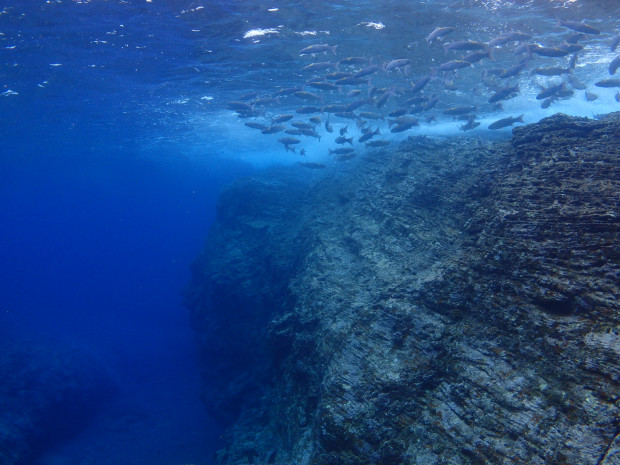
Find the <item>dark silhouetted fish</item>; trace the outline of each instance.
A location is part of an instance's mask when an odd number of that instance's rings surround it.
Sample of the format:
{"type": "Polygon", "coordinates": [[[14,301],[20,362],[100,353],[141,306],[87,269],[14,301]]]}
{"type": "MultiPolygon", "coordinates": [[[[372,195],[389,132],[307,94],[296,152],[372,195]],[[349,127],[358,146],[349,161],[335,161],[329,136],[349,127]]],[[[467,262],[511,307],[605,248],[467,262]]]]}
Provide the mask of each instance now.
{"type": "Polygon", "coordinates": [[[322,111],[328,113],[338,113],[342,112],[347,111],[347,106],[343,104],[330,104],[332,105],[327,105],[322,108],[322,111]]]}
{"type": "Polygon", "coordinates": [[[572,44],[565,42],[561,44],[560,44],[557,48],[565,51],[571,53],[575,53],[580,51],[584,48],[582,45],[576,44],[572,44]]]}
{"type": "Polygon", "coordinates": [[[601,80],[595,83],[596,87],[609,88],[620,87],[620,79],[604,79],[606,80],[601,80]]]}
{"type": "Polygon", "coordinates": [[[587,91],[585,91],[585,97],[586,101],[594,101],[598,99],[598,95],[594,93],[587,91]]]}
{"type": "Polygon", "coordinates": [[[321,108],[310,106],[303,106],[305,107],[301,107],[296,110],[296,113],[301,114],[321,113],[321,108]]]}
{"type": "Polygon", "coordinates": [[[543,89],[536,97],[537,100],[542,100],[553,96],[565,88],[565,84],[563,81],[562,83],[544,88],[543,89]]]}
{"type": "Polygon", "coordinates": [[[612,60],[609,66],[609,73],[610,75],[614,75],[619,67],[620,67],[620,56],[618,56],[612,60]]]}
{"type": "Polygon", "coordinates": [[[320,101],[322,100],[322,96],[305,91],[299,91],[292,94],[299,98],[306,100],[316,101],[320,101]]]}
{"type": "Polygon", "coordinates": [[[431,43],[435,40],[439,39],[455,30],[455,28],[451,27],[437,27],[436,29],[429,34],[426,38],[426,42],[430,44],[431,43]]]}
{"type": "Polygon", "coordinates": [[[336,62],[315,62],[317,63],[312,63],[302,68],[304,70],[315,71],[319,71],[335,67],[337,67],[338,63],[336,62]]]}
{"type": "Polygon", "coordinates": [[[508,86],[500,89],[488,99],[488,103],[494,103],[512,98],[518,93],[520,92],[519,83],[514,86],[508,86]]]}
{"type": "Polygon", "coordinates": [[[441,64],[437,69],[436,67],[436,71],[441,72],[451,71],[471,66],[471,63],[461,60],[454,60],[441,64]]]}
{"type": "Polygon", "coordinates": [[[532,70],[532,72],[539,75],[548,76],[559,76],[563,74],[567,74],[572,72],[571,68],[551,67],[546,68],[537,68],[532,70]]]}
{"type": "Polygon", "coordinates": [[[389,145],[390,145],[391,142],[387,140],[375,140],[365,143],[366,147],[370,147],[374,148],[383,147],[389,145]]]}
{"type": "Polygon", "coordinates": [[[349,138],[343,137],[345,136],[340,136],[335,139],[335,142],[338,144],[343,144],[348,143],[352,146],[353,137],[349,138]]]}
{"type": "Polygon", "coordinates": [[[411,84],[412,87],[411,92],[418,92],[422,90],[428,83],[432,78],[434,76],[430,75],[426,75],[419,79],[415,84],[412,81],[411,84]]]}
{"type": "Polygon", "coordinates": [[[601,34],[599,30],[589,25],[585,24],[581,22],[559,20],[558,25],[572,30],[586,34],[597,35],[601,34]]]}
{"type": "Polygon", "coordinates": [[[450,116],[456,116],[477,111],[477,105],[471,106],[473,105],[463,105],[461,106],[455,106],[447,109],[443,111],[444,114],[450,116]]]}
{"type": "Polygon", "coordinates": [[[314,129],[314,125],[304,122],[294,122],[290,124],[297,129],[303,129],[312,130],[314,129]]]}
{"type": "Polygon", "coordinates": [[[245,125],[253,129],[258,129],[262,131],[263,130],[267,128],[268,126],[264,124],[255,122],[246,122],[245,125]]]}
{"type": "Polygon", "coordinates": [[[326,120],[325,124],[325,128],[328,133],[333,133],[333,128],[330,123],[329,120],[326,120]]]}
{"type": "Polygon", "coordinates": [[[311,81],[306,84],[310,87],[321,90],[337,90],[338,86],[326,81],[311,81]]]}
{"type": "Polygon", "coordinates": [[[616,35],[618,36],[613,37],[610,43],[610,48],[612,52],[616,52],[615,51],[617,47],[620,43],[620,35],[616,35]]]}
{"type": "Polygon", "coordinates": [[[326,165],[320,163],[312,162],[299,162],[299,164],[303,167],[311,169],[322,169],[326,168],[326,165]]]}
{"type": "Polygon", "coordinates": [[[379,65],[372,65],[364,68],[355,73],[354,76],[358,78],[373,74],[382,69],[383,68],[379,65]]]}
{"type": "Polygon", "coordinates": [[[444,51],[455,50],[480,50],[484,49],[488,46],[484,43],[468,40],[460,40],[462,41],[457,41],[449,43],[444,45],[444,51]]]}
{"type": "Polygon", "coordinates": [[[369,63],[369,59],[365,57],[348,57],[341,60],[340,60],[339,64],[344,65],[360,65],[369,63]]]}
{"type": "Polygon", "coordinates": [[[337,45],[332,46],[325,44],[318,44],[307,47],[303,49],[299,52],[300,56],[307,55],[315,55],[319,53],[326,53],[330,50],[336,56],[336,51],[337,45]]]}
{"type": "Polygon", "coordinates": [[[531,49],[532,53],[538,54],[538,55],[546,57],[562,57],[567,55],[571,53],[571,52],[559,48],[549,47],[538,46],[531,49]]]}
{"type": "Polygon", "coordinates": [[[272,125],[262,130],[262,134],[272,134],[283,131],[285,128],[285,126],[283,125],[272,125]]]}
{"type": "Polygon", "coordinates": [[[363,143],[372,138],[376,135],[380,135],[380,129],[378,126],[375,131],[369,131],[362,135],[358,140],[358,142],[363,143]]]}
{"type": "Polygon", "coordinates": [[[309,118],[309,121],[314,124],[320,124],[321,122],[321,117],[317,116],[314,116],[309,118]]]}
{"type": "Polygon", "coordinates": [[[294,116],[291,114],[283,114],[285,115],[280,115],[273,118],[271,122],[273,124],[285,122],[291,120],[294,116]]]}
{"type": "Polygon", "coordinates": [[[384,70],[387,71],[404,67],[410,64],[412,60],[408,59],[396,59],[385,63],[384,66],[384,70]]]}
{"type": "Polygon", "coordinates": [[[358,115],[362,118],[372,120],[378,120],[383,119],[383,116],[381,114],[369,112],[362,112],[358,115]]]}
{"type": "Polygon", "coordinates": [[[348,125],[341,127],[339,131],[339,133],[342,137],[344,134],[348,134],[348,125]]]}
{"type": "Polygon", "coordinates": [[[353,148],[340,147],[342,148],[330,149],[328,147],[328,155],[337,154],[335,155],[340,155],[349,154],[355,151],[354,150],[353,148]]]}
{"type": "Polygon", "coordinates": [[[509,117],[498,120],[492,123],[488,126],[488,128],[493,130],[511,126],[515,123],[520,122],[520,123],[524,123],[523,118],[524,115],[520,115],[519,117],[509,117]]]}

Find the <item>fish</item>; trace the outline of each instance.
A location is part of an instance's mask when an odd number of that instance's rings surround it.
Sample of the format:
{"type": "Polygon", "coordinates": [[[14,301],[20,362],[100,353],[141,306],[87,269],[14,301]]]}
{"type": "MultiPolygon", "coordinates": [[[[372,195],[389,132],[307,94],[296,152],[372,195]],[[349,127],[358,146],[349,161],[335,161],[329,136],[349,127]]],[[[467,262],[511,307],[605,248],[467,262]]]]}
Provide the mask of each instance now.
{"type": "Polygon", "coordinates": [[[571,21],[567,21],[559,20],[557,24],[559,26],[567,28],[585,34],[595,35],[599,35],[601,31],[591,26],[581,22],[571,21]]]}
{"type": "Polygon", "coordinates": [[[340,60],[339,64],[346,65],[358,65],[365,64],[369,63],[370,59],[365,57],[348,57],[341,60],[340,60]]]}
{"type": "Polygon", "coordinates": [[[294,122],[290,125],[298,129],[302,129],[313,130],[314,128],[314,126],[312,124],[304,122],[294,122]]]}
{"type": "Polygon", "coordinates": [[[383,68],[385,71],[389,71],[393,69],[396,69],[404,67],[410,64],[412,60],[408,59],[396,59],[385,63],[383,68]]]}
{"type": "Polygon", "coordinates": [[[348,125],[344,126],[339,129],[339,133],[342,137],[344,134],[348,134],[348,125]]]}
{"type": "Polygon", "coordinates": [[[254,110],[254,105],[251,105],[247,103],[238,101],[231,101],[226,104],[228,109],[235,111],[246,111],[250,112],[254,110]]]}
{"type": "Polygon", "coordinates": [[[575,77],[571,75],[568,76],[568,81],[574,89],[580,90],[584,90],[587,88],[586,84],[585,84],[575,77]]]}
{"type": "Polygon", "coordinates": [[[543,89],[536,97],[537,100],[542,100],[552,96],[556,94],[561,90],[565,88],[565,84],[563,81],[562,83],[544,88],[543,89]]]}
{"type": "Polygon", "coordinates": [[[419,79],[415,84],[411,82],[412,89],[409,90],[412,92],[418,92],[422,90],[428,83],[433,77],[432,75],[426,75],[419,79]]]}
{"type": "Polygon", "coordinates": [[[397,117],[405,115],[409,110],[406,108],[400,108],[398,109],[393,111],[388,114],[388,116],[393,117],[397,117]]]}
{"type": "Polygon", "coordinates": [[[598,95],[594,93],[587,91],[585,91],[585,95],[586,101],[593,101],[598,99],[598,95]]]}
{"type": "Polygon", "coordinates": [[[345,161],[353,158],[357,155],[356,154],[352,152],[352,153],[345,154],[337,156],[336,159],[338,161],[345,161]]]}
{"type": "Polygon", "coordinates": [[[317,116],[314,116],[309,118],[309,121],[315,124],[320,124],[321,122],[321,117],[317,116]]]}
{"type": "Polygon", "coordinates": [[[358,78],[373,74],[382,69],[382,66],[378,65],[372,65],[364,68],[355,73],[354,74],[353,76],[358,78]]]}
{"type": "Polygon", "coordinates": [[[318,101],[322,101],[323,99],[321,95],[314,94],[306,91],[299,91],[292,94],[299,98],[306,100],[318,101]]]}
{"type": "Polygon", "coordinates": [[[416,118],[415,121],[404,122],[398,124],[394,127],[391,130],[392,133],[397,133],[402,132],[411,128],[415,126],[419,126],[418,120],[416,118]]]}
{"type": "Polygon", "coordinates": [[[440,100],[436,97],[430,98],[427,102],[422,105],[422,109],[423,111],[427,111],[431,109],[436,106],[436,105],[439,101],[440,100]]]}
{"type": "Polygon", "coordinates": [[[302,148],[300,151],[300,155],[303,156],[307,155],[306,154],[306,152],[305,148],[302,148]]]}
{"type": "Polygon", "coordinates": [[[495,47],[514,41],[510,36],[506,35],[501,35],[493,39],[488,42],[488,47],[495,47]]]}
{"type": "Polygon", "coordinates": [[[613,37],[610,43],[610,50],[614,53],[617,47],[620,43],[620,35],[615,35],[617,36],[613,37]]]}
{"type": "Polygon", "coordinates": [[[491,47],[486,51],[475,51],[468,54],[461,59],[472,64],[477,63],[483,59],[487,58],[493,60],[492,49],[491,47]]]}
{"type": "Polygon", "coordinates": [[[347,111],[347,106],[343,104],[333,104],[331,105],[327,105],[323,107],[322,106],[322,111],[328,113],[337,113],[347,111]]]}
{"type": "Polygon", "coordinates": [[[302,142],[298,139],[291,137],[282,137],[284,138],[280,138],[277,140],[283,144],[288,145],[300,144],[298,143],[302,142]]]}
{"type": "Polygon", "coordinates": [[[332,73],[329,73],[323,76],[326,80],[336,81],[345,78],[350,77],[354,77],[354,73],[342,72],[336,72],[332,73]]]}
{"type": "Polygon", "coordinates": [[[519,83],[514,86],[508,86],[500,89],[491,96],[488,100],[489,103],[494,103],[512,98],[518,93],[520,92],[519,83]]]}
{"type": "Polygon", "coordinates": [[[285,133],[290,135],[297,136],[302,135],[301,130],[299,129],[292,129],[288,128],[290,129],[285,129],[285,133]]]}
{"type": "Polygon", "coordinates": [[[469,40],[460,40],[462,41],[457,41],[445,44],[444,47],[444,51],[446,52],[450,50],[477,50],[486,49],[487,45],[483,43],[469,40]]]}
{"type": "Polygon", "coordinates": [[[303,106],[305,107],[301,107],[296,110],[296,113],[301,114],[321,113],[321,108],[310,106],[303,106]]]}
{"type": "Polygon", "coordinates": [[[298,162],[301,166],[306,168],[313,169],[322,169],[326,168],[326,165],[320,163],[312,162],[298,162]]]}
{"type": "Polygon", "coordinates": [[[325,128],[328,133],[333,133],[333,128],[330,123],[329,120],[326,120],[325,124],[325,128]]]}
{"type": "Polygon", "coordinates": [[[273,118],[271,122],[273,124],[285,122],[290,120],[295,116],[291,114],[283,114],[285,115],[280,115],[273,118]]]}
{"type": "Polygon", "coordinates": [[[578,57],[577,53],[573,54],[569,61],[569,65],[568,68],[572,70],[574,70],[576,66],[578,57]]]}
{"type": "Polygon", "coordinates": [[[453,61],[446,62],[442,64],[437,68],[436,69],[437,72],[441,72],[450,71],[467,67],[471,66],[471,63],[463,60],[451,60],[453,61]]]}
{"type": "Polygon", "coordinates": [[[617,102],[620,102],[620,91],[618,91],[615,95],[614,97],[617,102]]]}
{"type": "Polygon", "coordinates": [[[343,144],[348,143],[352,146],[353,145],[352,140],[353,142],[353,137],[349,138],[343,137],[345,136],[340,136],[335,139],[335,142],[338,144],[343,144]]]}
{"type": "Polygon", "coordinates": [[[389,145],[390,145],[391,142],[387,140],[375,140],[373,141],[368,142],[364,145],[367,147],[377,148],[378,147],[383,147],[389,145]]]}
{"type": "Polygon", "coordinates": [[[550,67],[546,68],[536,68],[532,70],[532,72],[539,75],[548,76],[559,76],[563,74],[567,74],[572,72],[572,68],[550,67]]]}
{"type": "Polygon", "coordinates": [[[314,71],[318,71],[327,69],[332,68],[337,68],[338,64],[337,62],[317,62],[306,65],[302,68],[303,70],[314,71]]]}
{"type": "Polygon", "coordinates": [[[376,135],[380,135],[380,129],[378,126],[375,131],[369,131],[362,135],[358,140],[358,142],[363,143],[372,138],[376,135]]]}
{"type": "Polygon", "coordinates": [[[361,112],[359,115],[361,118],[373,120],[380,120],[384,119],[383,115],[377,113],[367,112],[361,112]]]}
{"type": "Polygon", "coordinates": [[[302,90],[302,87],[292,87],[290,88],[283,88],[278,90],[273,94],[276,95],[281,96],[286,95],[290,95],[294,93],[302,90]]]}
{"type": "Polygon", "coordinates": [[[477,105],[473,106],[469,105],[465,105],[461,106],[455,106],[447,109],[442,112],[446,115],[452,116],[456,116],[477,111],[477,105]]]}
{"type": "Polygon", "coordinates": [[[307,55],[315,55],[319,53],[326,53],[330,50],[336,56],[336,51],[337,45],[332,46],[325,44],[316,44],[318,45],[313,45],[300,50],[299,54],[300,56],[307,55]]]}
{"type": "Polygon", "coordinates": [[[359,100],[352,102],[346,106],[346,110],[344,111],[351,112],[359,108],[364,105],[373,103],[373,99],[362,99],[364,100],[359,100]]]}
{"type": "Polygon", "coordinates": [[[246,122],[245,125],[253,129],[258,129],[262,131],[263,130],[267,128],[268,126],[264,124],[255,122],[246,122]]]}
{"type": "Polygon", "coordinates": [[[605,88],[609,88],[620,87],[620,79],[604,79],[606,80],[601,80],[595,83],[595,86],[605,88]]]}
{"type": "Polygon", "coordinates": [[[390,91],[386,91],[377,99],[375,103],[377,108],[379,108],[379,109],[383,107],[387,101],[387,100],[391,94],[391,92],[390,91]]]}
{"type": "Polygon", "coordinates": [[[321,138],[319,134],[313,129],[300,129],[301,135],[309,137],[313,137],[318,139],[320,141],[321,138]]]}
{"type": "Polygon", "coordinates": [[[584,48],[582,45],[576,44],[571,44],[567,42],[564,42],[557,47],[558,49],[566,51],[570,53],[575,53],[580,51],[584,48]]]}
{"type": "Polygon", "coordinates": [[[617,56],[617,57],[613,59],[609,65],[609,73],[610,75],[614,75],[619,67],[620,67],[620,56],[617,56]]]}
{"type": "Polygon", "coordinates": [[[337,90],[338,86],[326,81],[311,81],[306,84],[306,85],[320,90],[337,90]]]}
{"type": "Polygon", "coordinates": [[[263,135],[264,134],[272,134],[283,131],[285,128],[285,126],[283,125],[274,125],[270,126],[261,131],[263,135]]]}
{"type": "Polygon", "coordinates": [[[513,41],[521,41],[528,40],[532,38],[532,35],[521,31],[513,31],[502,34],[503,37],[508,37],[513,41]]]}
{"type": "Polygon", "coordinates": [[[328,147],[328,155],[336,154],[337,155],[343,155],[348,154],[354,152],[354,148],[350,148],[342,147],[343,148],[329,149],[328,147]]]}
{"type": "Polygon", "coordinates": [[[453,27],[436,27],[425,39],[428,44],[432,43],[433,40],[440,39],[444,36],[454,31],[456,29],[453,27]]]}
{"type": "Polygon", "coordinates": [[[469,120],[466,124],[460,126],[460,129],[464,131],[471,130],[475,129],[477,127],[481,124],[479,121],[475,121],[472,119],[473,120],[469,120]]]}
{"type": "Polygon", "coordinates": [[[341,86],[354,85],[368,84],[369,80],[360,78],[358,77],[352,76],[350,77],[345,77],[337,80],[336,83],[337,84],[341,86]]]}
{"type": "Polygon", "coordinates": [[[531,52],[541,56],[548,57],[562,57],[567,55],[572,52],[565,50],[559,48],[551,47],[536,46],[532,48],[531,52]]]}
{"type": "Polygon", "coordinates": [[[524,123],[523,118],[523,114],[519,116],[515,118],[516,117],[511,117],[503,118],[492,123],[488,126],[488,129],[494,130],[496,129],[500,129],[508,126],[512,126],[513,124],[518,122],[523,123],[524,123]]]}

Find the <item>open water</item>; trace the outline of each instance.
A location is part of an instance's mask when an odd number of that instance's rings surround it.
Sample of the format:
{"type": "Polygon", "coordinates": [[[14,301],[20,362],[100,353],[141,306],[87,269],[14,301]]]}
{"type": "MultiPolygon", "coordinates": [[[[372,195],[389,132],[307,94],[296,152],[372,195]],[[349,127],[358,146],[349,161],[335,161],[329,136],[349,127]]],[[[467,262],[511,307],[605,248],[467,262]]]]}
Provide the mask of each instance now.
{"type": "Polygon", "coordinates": [[[480,137],[509,137],[511,124],[530,123],[557,112],[590,117],[619,109],[620,72],[612,68],[619,55],[620,3],[616,1],[554,0],[369,1],[71,0],[8,0],[0,8],[0,325],[21,337],[50,340],[96,357],[115,378],[119,391],[82,433],[46,448],[36,460],[38,464],[211,464],[220,428],[205,415],[199,397],[199,371],[186,309],[182,306],[181,291],[189,279],[189,265],[200,250],[213,219],[218,192],[225,183],[273,164],[298,164],[300,170],[315,168],[332,169],[377,145],[394,146],[411,135],[470,135],[480,137]],[[513,117],[503,128],[489,130],[489,124],[513,117]],[[428,36],[439,27],[447,28],[437,40],[428,36]],[[468,54],[477,51],[488,55],[466,60],[468,54]],[[360,143],[365,133],[377,132],[360,143]]]}

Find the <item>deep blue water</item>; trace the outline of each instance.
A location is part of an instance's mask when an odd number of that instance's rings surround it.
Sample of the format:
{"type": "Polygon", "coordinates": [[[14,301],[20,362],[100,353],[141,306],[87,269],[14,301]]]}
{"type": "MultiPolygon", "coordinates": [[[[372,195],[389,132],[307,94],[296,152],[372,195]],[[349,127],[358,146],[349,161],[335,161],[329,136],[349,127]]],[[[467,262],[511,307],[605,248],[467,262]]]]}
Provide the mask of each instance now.
{"type": "MultiPolygon", "coordinates": [[[[187,314],[180,292],[189,279],[189,265],[199,252],[212,223],[219,189],[230,181],[273,164],[320,162],[335,170],[338,163],[326,155],[339,131],[329,135],[323,125],[330,118],[336,130],[350,125],[349,137],[362,135],[355,122],[322,113],[317,132],[323,139],[305,138],[306,159],[284,150],[276,135],[264,135],[244,125],[249,121],[268,125],[273,117],[313,103],[285,95],[263,105],[252,100],[277,96],[280,89],[298,86],[317,76],[302,69],[310,63],[360,55],[375,65],[406,57],[412,63],[399,72],[379,71],[363,91],[366,96],[374,84],[389,101],[383,112],[393,111],[415,82],[447,60],[460,57],[427,44],[424,39],[436,26],[456,27],[454,38],[487,42],[507,31],[525,30],[536,43],[555,48],[574,32],[557,25],[558,20],[584,21],[602,32],[582,39],[583,49],[573,72],[598,99],[588,102],[582,88],[542,110],[535,94],[567,77],[538,77],[531,73],[536,66],[567,66],[569,58],[534,58],[525,72],[507,83],[520,85],[519,94],[497,111],[486,104],[491,91],[481,86],[483,71],[512,66],[518,58],[500,48],[495,59],[454,75],[434,76],[424,94],[430,99],[439,95],[435,122],[423,123],[402,134],[392,134],[386,122],[378,123],[391,144],[410,135],[461,134],[460,124],[442,112],[454,105],[476,105],[481,126],[472,134],[489,138],[488,123],[503,116],[524,114],[528,123],[558,111],[586,116],[618,110],[614,89],[595,87],[593,82],[609,78],[608,65],[617,54],[609,48],[619,30],[620,5],[615,1],[344,1],[275,1],[13,0],[0,8],[0,324],[16,334],[55,341],[93,355],[112,373],[121,388],[117,397],[87,431],[41,458],[41,464],[64,463],[210,463],[219,430],[205,415],[199,400],[199,376],[187,314]],[[299,55],[301,48],[322,43],[339,46],[337,54],[299,55]],[[252,106],[252,115],[234,114],[229,102],[242,100],[252,106]]],[[[345,92],[309,90],[321,97],[321,105],[352,102],[345,92]]],[[[357,153],[366,149],[355,141],[357,153]]]]}

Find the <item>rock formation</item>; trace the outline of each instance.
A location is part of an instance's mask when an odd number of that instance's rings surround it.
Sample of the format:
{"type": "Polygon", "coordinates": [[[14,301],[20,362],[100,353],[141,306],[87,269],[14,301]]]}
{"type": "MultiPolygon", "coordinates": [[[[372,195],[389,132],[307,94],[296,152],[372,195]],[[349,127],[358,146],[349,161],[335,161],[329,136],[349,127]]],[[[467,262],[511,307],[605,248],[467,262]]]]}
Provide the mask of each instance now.
{"type": "Polygon", "coordinates": [[[229,427],[224,448],[218,453],[219,464],[517,464],[611,465],[620,463],[620,124],[618,116],[596,121],[559,115],[514,130],[511,141],[492,143],[474,139],[411,138],[395,150],[378,151],[319,174],[296,166],[235,183],[221,195],[217,222],[195,267],[186,296],[199,342],[205,386],[204,399],[209,411],[229,427]]]}

